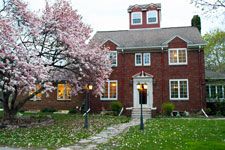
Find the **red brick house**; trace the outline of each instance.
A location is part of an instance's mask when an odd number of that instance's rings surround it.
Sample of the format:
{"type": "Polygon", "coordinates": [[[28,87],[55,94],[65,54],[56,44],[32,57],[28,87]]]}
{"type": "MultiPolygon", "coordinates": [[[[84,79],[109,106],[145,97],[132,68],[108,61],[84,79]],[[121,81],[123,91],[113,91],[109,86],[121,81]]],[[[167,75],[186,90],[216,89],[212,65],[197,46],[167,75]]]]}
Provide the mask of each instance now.
{"type": "Polygon", "coordinates": [[[204,96],[204,84],[205,80],[204,65],[204,56],[203,45],[205,45],[197,28],[193,27],[182,27],[160,28],[161,14],[161,4],[150,4],[148,5],[135,5],[128,8],[130,26],[130,30],[112,31],[103,31],[97,32],[93,38],[99,42],[104,46],[109,48],[113,66],[113,71],[107,84],[102,98],[92,99],[91,104],[92,110],[99,110],[103,107],[107,107],[110,101],[118,100],[121,101],[125,108],[135,109],[140,107],[139,97],[139,93],[136,87],[138,83],[147,83],[148,87],[144,95],[144,107],[161,112],[161,107],[164,102],[169,101],[175,104],[177,110],[193,112],[205,107],[204,96]]]}
{"type": "MultiPolygon", "coordinates": [[[[95,34],[93,39],[110,49],[110,58],[112,62],[113,71],[105,86],[105,89],[102,97],[91,97],[90,102],[91,112],[98,112],[103,109],[107,109],[111,101],[121,101],[127,113],[140,109],[139,93],[136,87],[138,83],[145,83],[148,85],[148,89],[143,93],[143,105],[145,109],[151,112],[153,110],[158,113],[161,112],[161,107],[163,103],[169,101],[175,104],[176,110],[193,112],[198,111],[205,106],[205,83],[204,60],[204,54],[203,47],[205,43],[202,39],[198,29],[194,27],[182,27],[160,28],[161,20],[161,4],[150,4],[146,5],[133,5],[128,8],[130,28],[129,30],[111,31],[100,31],[95,34]]],[[[52,95],[43,102],[38,101],[26,103],[26,107],[40,108],[47,107],[54,107],[58,109],[69,109],[81,104],[81,102],[82,96],[74,98],[74,97],[66,99],[62,97],[62,99],[58,99],[60,91],[59,89],[58,92],[52,95]]],[[[59,87],[65,91],[68,87],[64,84],[59,87]]],[[[62,96],[66,97],[66,91],[62,96]]]]}

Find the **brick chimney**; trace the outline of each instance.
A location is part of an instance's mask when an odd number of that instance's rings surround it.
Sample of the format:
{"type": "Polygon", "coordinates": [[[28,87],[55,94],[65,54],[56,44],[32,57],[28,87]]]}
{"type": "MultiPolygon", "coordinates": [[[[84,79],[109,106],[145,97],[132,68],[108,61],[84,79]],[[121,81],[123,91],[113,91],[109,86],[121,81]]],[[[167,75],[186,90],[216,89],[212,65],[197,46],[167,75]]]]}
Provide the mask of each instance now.
{"type": "Polygon", "coordinates": [[[149,28],[160,28],[161,14],[161,4],[159,3],[155,3],[157,4],[150,3],[152,4],[138,5],[137,4],[135,5],[129,6],[128,10],[129,16],[129,21],[130,29],[134,29],[149,28]]]}

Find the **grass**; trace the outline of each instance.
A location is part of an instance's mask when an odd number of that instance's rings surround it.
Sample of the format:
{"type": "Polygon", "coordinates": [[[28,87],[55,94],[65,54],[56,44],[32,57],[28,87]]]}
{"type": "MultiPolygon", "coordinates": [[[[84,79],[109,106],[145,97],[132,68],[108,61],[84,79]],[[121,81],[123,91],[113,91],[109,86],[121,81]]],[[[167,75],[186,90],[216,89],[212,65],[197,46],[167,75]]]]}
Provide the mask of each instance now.
{"type": "MultiPolygon", "coordinates": [[[[55,149],[64,146],[70,145],[75,143],[81,139],[90,136],[99,132],[109,125],[115,124],[123,122],[127,122],[129,119],[126,117],[103,116],[97,115],[89,115],[90,126],[88,130],[83,128],[84,119],[81,115],[63,114],[51,114],[55,122],[54,125],[51,125],[43,127],[30,128],[6,129],[0,129],[0,146],[20,147],[31,148],[42,148],[55,149]]],[[[38,117],[41,117],[47,115],[46,113],[37,113],[38,117]]]]}
{"type": "Polygon", "coordinates": [[[98,149],[110,150],[114,149],[119,150],[150,150],[148,149],[155,150],[197,150],[201,149],[208,150],[225,150],[225,120],[196,119],[168,119],[162,118],[164,119],[152,119],[147,121],[145,125],[145,131],[140,131],[138,126],[130,128],[128,132],[121,135],[111,140],[106,144],[100,145],[98,149]]]}

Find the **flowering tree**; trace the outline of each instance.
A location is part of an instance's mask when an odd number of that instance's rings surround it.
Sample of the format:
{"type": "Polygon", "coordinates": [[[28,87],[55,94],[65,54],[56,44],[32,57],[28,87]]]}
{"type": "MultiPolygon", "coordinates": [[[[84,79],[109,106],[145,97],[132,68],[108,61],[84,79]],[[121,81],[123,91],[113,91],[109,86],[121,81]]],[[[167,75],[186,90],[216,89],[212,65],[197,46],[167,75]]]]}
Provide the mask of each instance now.
{"type": "Polygon", "coordinates": [[[81,17],[71,6],[70,3],[65,0],[57,0],[55,4],[50,5],[46,1],[46,6],[41,15],[36,15],[27,9],[27,4],[26,4],[20,0],[3,0],[3,5],[0,9],[0,64],[0,90],[2,94],[0,101],[3,103],[4,113],[4,118],[8,120],[13,118],[17,112],[26,102],[28,100],[40,92],[51,91],[54,87],[47,81],[53,81],[66,80],[72,85],[73,94],[77,94],[87,84],[91,84],[95,86],[94,94],[100,94],[105,81],[111,72],[110,63],[107,57],[107,50],[102,50],[97,43],[92,42],[86,44],[91,32],[91,28],[82,22],[81,17]],[[37,82],[43,86],[38,90],[29,96],[27,93],[36,87],[37,82]]]}

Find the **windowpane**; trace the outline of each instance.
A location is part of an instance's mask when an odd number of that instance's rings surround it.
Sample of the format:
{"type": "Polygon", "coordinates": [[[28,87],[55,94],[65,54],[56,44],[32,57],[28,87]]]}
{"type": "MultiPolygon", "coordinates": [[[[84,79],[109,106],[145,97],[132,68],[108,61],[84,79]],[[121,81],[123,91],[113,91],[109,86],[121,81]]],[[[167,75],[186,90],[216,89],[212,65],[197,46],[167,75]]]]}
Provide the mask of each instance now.
{"type": "Polygon", "coordinates": [[[210,87],[211,93],[211,98],[216,98],[216,89],[215,85],[211,85],[210,87]]]}
{"type": "Polygon", "coordinates": [[[65,99],[71,99],[71,86],[68,84],[64,84],[66,85],[65,92],[65,99]]]}
{"type": "Polygon", "coordinates": [[[141,22],[141,13],[139,13],[135,12],[137,13],[132,13],[132,23],[135,24],[140,24],[141,22]]]}
{"type": "Polygon", "coordinates": [[[141,65],[142,63],[142,55],[140,54],[136,54],[136,59],[135,57],[136,61],[135,60],[136,64],[137,65],[141,65]]]}
{"type": "Polygon", "coordinates": [[[210,98],[210,89],[208,84],[206,87],[206,98],[210,98]]]}
{"type": "MultiPolygon", "coordinates": [[[[36,95],[36,99],[41,100],[42,93],[41,92],[36,95]]],[[[41,85],[39,84],[36,85],[36,90],[39,90],[41,87],[41,85]]]]}
{"type": "Polygon", "coordinates": [[[179,63],[185,63],[186,61],[186,50],[178,50],[179,58],[179,63]]]}
{"type": "Polygon", "coordinates": [[[217,94],[218,98],[223,98],[223,89],[222,85],[218,85],[217,88],[217,94]]]}
{"type": "Polygon", "coordinates": [[[171,81],[171,98],[178,98],[178,81],[171,81]]]}
{"type": "Polygon", "coordinates": [[[187,81],[180,81],[180,98],[187,98],[188,97],[187,94],[187,81]]]}
{"type": "Polygon", "coordinates": [[[57,98],[59,99],[63,99],[64,97],[64,84],[58,84],[58,93],[57,98]]]}
{"type": "Polygon", "coordinates": [[[150,53],[144,53],[143,57],[144,55],[144,65],[150,65],[150,53]]]}
{"type": "Polygon", "coordinates": [[[110,82],[110,98],[116,98],[116,91],[117,83],[115,82],[110,82]]]}
{"type": "Polygon", "coordinates": [[[117,52],[110,52],[109,58],[111,62],[112,66],[116,66],[117,64],[117,52]]]}
{"type": "Polygon", "coordinates": [[[108,81],[107,83],[106,81],[105,86],[103,93],[102,98],[108,98],[108,81]]]}
{"type": "Polygon", "coordinates": [[[156,23],[157,21],[157,11],[149,11],[148,14],[148,23],[156,23]]]}
{"type": "Polygon", "coordinates": [[[177,50],[170,50],[170,63],[177,63],[177,50]]]}

